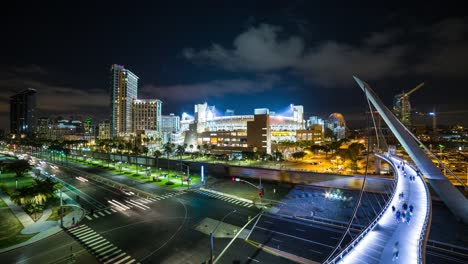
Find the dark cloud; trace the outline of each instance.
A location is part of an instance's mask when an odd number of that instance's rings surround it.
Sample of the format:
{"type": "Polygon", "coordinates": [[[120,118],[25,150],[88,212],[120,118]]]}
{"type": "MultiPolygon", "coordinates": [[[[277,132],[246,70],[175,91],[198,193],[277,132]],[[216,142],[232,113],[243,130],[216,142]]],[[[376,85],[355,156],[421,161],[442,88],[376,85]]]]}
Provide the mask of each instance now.
{"type": "Polygon", "coordinates": [[[281,69],[295,65],[301,56],[304,49],[304,44],[302,39],[296,36],[291,36],[284,39],[279,39],[279,34],[282,30],[282,27],[265,24],[262,24],[257,27],[251,27],[246,31],[237,36],[233,42],[233,49],[225,48],[218,44],[214,44],[209,48],[196,51],[190,48],[184,50],[183,54],[186,59],[211,63],[219,65],[229,70],[239,70],[268,71],[281,69]]]}
{"type": "Polygon", "coordinates": [[[265,72],[279,70],[287,70],[298,73],[306,80],[327,87],[346,87],[352,84],[352,75],[357,75],[369,81],[376,80],[383,80],[397,76],[410,76],[416,74],[430,74],[436,76],[466,76],[468,65],[468,24],[466,20],[458,18],[448,18],[438,23],[405,29],[391,29],[379,32],[363,33],[360,40],[351,43],[326,40],[316,44],[306,46],[304,38],[291,34],[280,37],[281,27],[261,23],[258,27],[252,26],[234,38],[233,49],[227,48],[219,44],[214,44],[209,48],[196,51],[189,49],[184,50],[184,56],[188,60],[213,64],[231,71],[265,72]]]}
{"type": "MultiPolygon", "coordinates": [[[[37,90],[37,105],[41,113],[56,112],[71,112],[90,113],[89,107],[105,107],[109,105],[109,97],[108,93],[102,90],[86,90],[63,86],[59,86],[34,80],[16,78],[18,79],[8,79],[0,80],[0,86],[6,88],[11,91],[17,91],[28,88],[33,88],[37,90]]],[[[2,93],[0,96],[0,111],[4,114],[9,111],[8,104],[8,98],[15,93],[10,94],[2,93]]]]}
{"type": "Polygon", "coordinates": [[[325,86],[336,86],[350,83],[352,74],[360,74],[369,80],[385,77],[396,74],[401,63],[401,58],[404,53],[404,48],[399,46],[393,46],[378,49],[372,46],[386,44],[394,37],[395,33],[390,34],[376,33],[367,38],[363,46],[353,46],[348,44],[329,41],[306,49],[302,38],[294,35],[282,39],[278,36],[282,28],[262,23],[259,27],[251,27],[236,37],[233,44],[234,49],[230,50],[218,44],[213,44],[210,48],[201,50],[197,52],[192,49],[186,49],[183,53],[186,59],[211,63],[232,71],[267,71],[287,69],[293,70],[302,74],[306,80],[315,82],[325,86]]]}
{"type": "Polygon", "coordinates": [[[32,64],[32,65],[19,66],[13,67],[13,71],[17,73],[30,74],[30,73],[37,74],[46,74],[47,72],[43,67],[36,65],[32,64]]]}
{"type": "Polygon", "coordinates": [[[274,88],[275,84],[279,82],[279,78],[274,75],[262,75],[256,80],[239,79],[219,80],[215,80],[202,83],[188,84],[184,84],[164,86],[147,85],[142,87],[141,91],[141,95],[145,97],[155,97],[172,102],[200,100],[205,100],[208,98],[218,98],[233,95],[246,94],[250,95],[267,91],[274,88]]]}
{"type": "Polygon", "coordinates": [[[465,20],[457,18],[448,18],[430,27],[423,27],[417,31],[428,40],[424,43],[425,47],[422,49],[423,59],[415,67],[415,73],[426,74],[441,77],[466,77],[468,73],[468,22],[465,20]]]}

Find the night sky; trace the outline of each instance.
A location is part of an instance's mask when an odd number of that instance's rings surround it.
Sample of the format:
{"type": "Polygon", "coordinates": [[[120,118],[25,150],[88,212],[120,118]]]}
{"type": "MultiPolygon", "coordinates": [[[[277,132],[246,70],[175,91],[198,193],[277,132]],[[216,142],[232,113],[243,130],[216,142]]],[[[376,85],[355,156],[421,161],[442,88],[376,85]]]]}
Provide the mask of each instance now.
{"type": "MultiPolygon", "coordinates": [[[[8,98],[14,93],[29,87],[38,89],[38,116],[59,115],[66,116],[73,115],[90,116],[97,120],[109,118],[109,70],[112,63],[121,64],[139,76],[139,98],[160,98],[163,102],[163,114],[193,112],[193,104],[206,102],[216,105],[218,110],[233,109],[239,114],[253,113],[254,108],[265,107],[281,113],[291,103],[304,105],[306,115],[321,115],[325,117],[334,112],[341,112],[350,123],[358,125],[366,109],[364,95],[352,78],[353,74],[369,82],[388,106],[392,103],[394,95],[404,90],[409,90],[424,81],[426,85],[411,96],[412,104],[417,111],[428,112],[434,107],[441,112],[468,110],[468,74],[468,20],[465,9],[460,6],[449,6],[447,2],[425,1],[383,6],[382,1],[361,1],[357,4],[343,4],[349,1],[267,1],[148,1],[148,5],[140,1],[110,2],[60,1],[52,5],[41,1],[2,4],[2,36],[0,56],[0,128],[8,128],[9,111],[8,98]]],[[[461,114],[447,113],[439,116],[440,123],[459,123],[468,125],[468,113],[461,114]]],[[[430,121],[429,117],[421,117],[418,122],[430,121]]]]}

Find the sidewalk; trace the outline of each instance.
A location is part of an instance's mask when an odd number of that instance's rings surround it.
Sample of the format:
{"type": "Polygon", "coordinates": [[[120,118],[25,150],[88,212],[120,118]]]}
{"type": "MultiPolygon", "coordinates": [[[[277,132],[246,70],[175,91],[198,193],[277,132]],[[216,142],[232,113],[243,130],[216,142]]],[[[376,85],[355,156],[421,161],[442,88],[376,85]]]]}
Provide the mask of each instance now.
{"type": "MultiPolygon", "coordinates": [[[[35,223],[28,214],[19,206],[11,202],[8,196],[3,194],[4,193],[0,191],[2,198],[7,204],[17,217],[19,221],[23,224],[23,230],[21,230],[21,234],[37,234],[26,241],[6,248],[0,249],[0,253],[6,252],[17,248],[25,246],[43,239],[62,231],[62,229],[60,226],[60,220],[55,221],[47,220],[52,213],[51,209],[44,210],[42,217],[35,223]]],[[[63,220],[64,227],[71,227],[73,223],[73,217],[75,218],[75,222],[78,223],[84,216],[84,212],[77,208],[73,207],[73,211],[64,217],[63,220]]],[[[64,204],[76,204],[67,194],[63,193],[63,198],[64,204]]]]}
{"type": "Polygon", "coordinates": [[[19,206],[12,202],[9,196],[5,194],[1,189],[0,192],[0,196],[3,201],[4,201],[14,214],[23,226],[26,227],[31,225],[35,223],[31,217],[19,206]]]}

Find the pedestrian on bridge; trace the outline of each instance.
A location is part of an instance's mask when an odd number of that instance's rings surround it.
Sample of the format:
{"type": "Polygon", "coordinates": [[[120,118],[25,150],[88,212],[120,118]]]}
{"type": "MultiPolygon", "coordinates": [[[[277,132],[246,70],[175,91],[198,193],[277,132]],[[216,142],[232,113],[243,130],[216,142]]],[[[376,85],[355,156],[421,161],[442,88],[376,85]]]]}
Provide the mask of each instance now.
{"type": "Polygon", "coordinates": [[[399,251],[399,242],[397,242],[399,241],[395,242],[393,249],[393,254],[392,261],[394,261],[398,259],[399,251]]]}

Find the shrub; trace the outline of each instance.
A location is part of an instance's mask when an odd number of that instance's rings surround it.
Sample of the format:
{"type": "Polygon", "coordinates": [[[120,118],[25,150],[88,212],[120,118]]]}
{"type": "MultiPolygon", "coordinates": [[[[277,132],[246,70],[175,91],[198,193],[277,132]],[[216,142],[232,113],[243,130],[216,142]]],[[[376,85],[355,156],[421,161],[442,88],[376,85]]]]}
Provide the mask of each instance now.
{"type": "Polygon", "coordinates": [[[167,185],[174,185],[174,183],[170,181],[168,181],[164,184],[167,185]]]}

